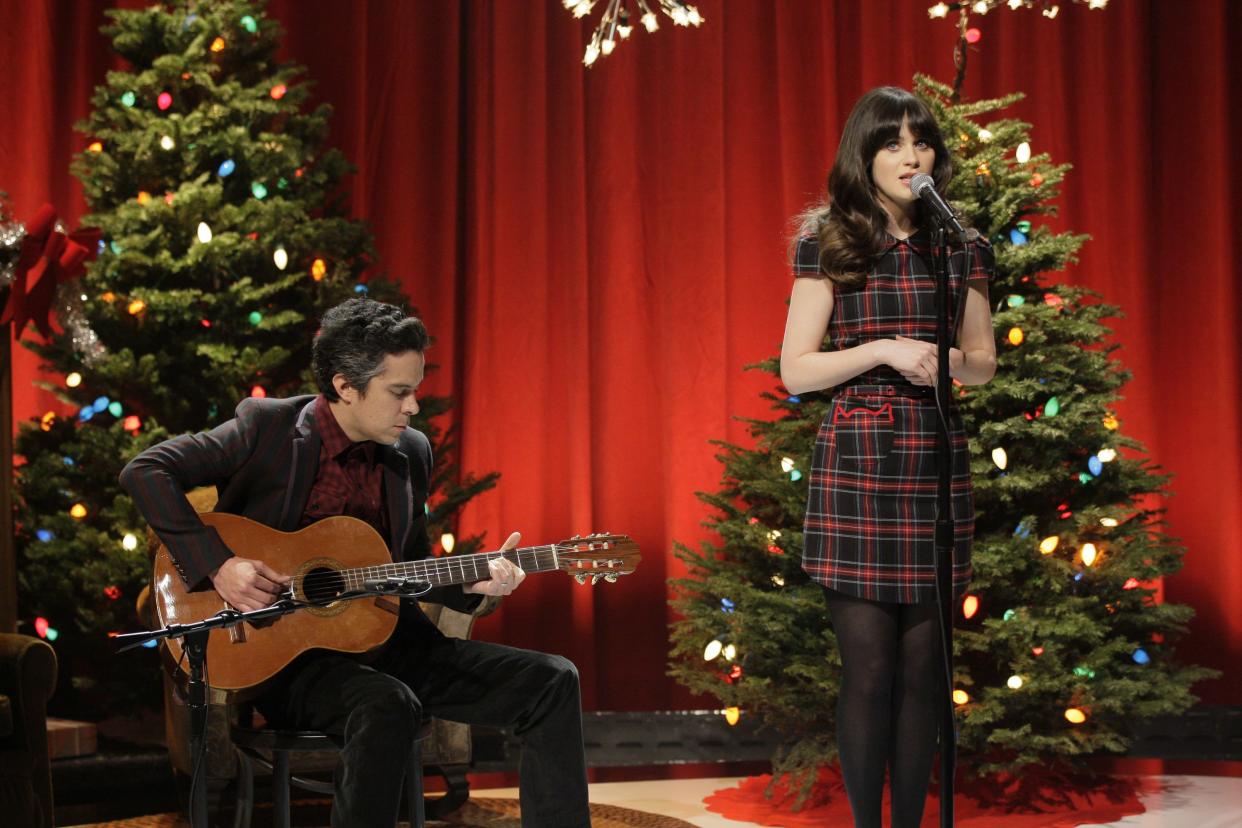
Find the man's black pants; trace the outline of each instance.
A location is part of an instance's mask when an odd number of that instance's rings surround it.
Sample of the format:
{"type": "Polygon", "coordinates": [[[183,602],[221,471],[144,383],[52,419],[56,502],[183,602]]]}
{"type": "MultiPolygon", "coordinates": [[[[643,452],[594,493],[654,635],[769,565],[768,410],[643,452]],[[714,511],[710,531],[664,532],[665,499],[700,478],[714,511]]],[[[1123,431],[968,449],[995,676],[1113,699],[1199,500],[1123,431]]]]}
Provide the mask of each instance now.
{"type": "Polygon", "coordinates": [[[523,826],[543,828],[582,828],[590,826],[577,668],[565,658],[485,642],[447,638],[423,626],[402,624],[384,653],[370,665],[340,654],[314,653],[290,669],[255,705],[277,726],[319,730],[338,738],[343,746],[332,812],[333,828],[393,828],[397,821],[406,762],[422,716],[509,729],[524,742],[520,770],[520,800],[523,826]]]}

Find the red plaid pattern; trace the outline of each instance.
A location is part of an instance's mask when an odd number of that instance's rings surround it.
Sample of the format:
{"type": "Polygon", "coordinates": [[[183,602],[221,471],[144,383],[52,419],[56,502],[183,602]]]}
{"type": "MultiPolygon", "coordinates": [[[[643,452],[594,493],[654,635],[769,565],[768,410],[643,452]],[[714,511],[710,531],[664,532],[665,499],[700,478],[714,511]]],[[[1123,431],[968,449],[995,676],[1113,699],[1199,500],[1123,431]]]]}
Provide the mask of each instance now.
{"type": "MultiPolygon", "coordinates": [[[[930,389],[910,385],[890,366],[879,366],[836,389],[814,447],[804,528],[804,569],[815,581],[834,590],[870,600],[899,603],[922,603],[935,601],[934,529],[937,474],[935,452],[938,412],[930,389]]],[[[900,336],[935,342],[936,322],[930,235],[922,231],[905,240],[892,239],[861,288],[834,288],[834,306],[827,332],[831,349],[841,350],[875,340],[900,336]]],[[[952,506],[955,525],[954,592],[963,594],[971,576],[970,551],[974,522],[967,441],[956,404],[949,415],[953,451],[952,506]]],[[[950,258],[951,329],[955,331],[966,294],[964,278],[992,278],[995,258],[986,240],[979,238],[955,248],[950,258]]],[[[817,241],[809,236],[798,243],[793,275],[820,277],[817,241]]]]}

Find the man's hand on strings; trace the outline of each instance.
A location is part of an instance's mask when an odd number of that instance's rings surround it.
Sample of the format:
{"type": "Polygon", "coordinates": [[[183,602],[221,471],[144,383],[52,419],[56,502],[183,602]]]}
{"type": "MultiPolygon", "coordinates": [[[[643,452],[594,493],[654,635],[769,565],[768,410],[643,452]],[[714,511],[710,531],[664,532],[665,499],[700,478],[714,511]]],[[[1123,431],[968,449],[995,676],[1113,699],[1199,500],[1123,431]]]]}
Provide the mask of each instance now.
{"type": "MultiPolygon", "coordinates": [[[[503,596],[511,594],[525,579],[526,573],[516,564],[504,557],[497,557],[488,561],[490,579],[462,585],[465,593],[492,596],[503,596]]],[[[516,548],[521,538],[520,533],[513,532],[500,549],[505,551],[516,548]]]]}
{"type": "Polygon", "coordinates": [[[216,591],[231,607],[244,612],[260,609],[274,603],[291,580],[290,576],[279,573],[260,560],[234,556],[226,561],[209,576],[216,591]]]}

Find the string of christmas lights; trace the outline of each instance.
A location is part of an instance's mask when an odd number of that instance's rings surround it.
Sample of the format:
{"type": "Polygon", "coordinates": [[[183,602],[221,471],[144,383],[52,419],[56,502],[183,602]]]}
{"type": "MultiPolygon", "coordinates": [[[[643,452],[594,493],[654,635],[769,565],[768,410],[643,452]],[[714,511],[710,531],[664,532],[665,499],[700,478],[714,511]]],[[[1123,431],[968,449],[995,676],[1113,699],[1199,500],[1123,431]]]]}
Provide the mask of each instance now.
{"type": "MultiPolygon", "coordinates": [[[[584,53],[583,64],[590,68],[600,57],[612,54],[618,41],[629,38],[633,31],[632,18],[627,0],[606,0],[605,8],[584,53]]],[[[700,26],[705,20],[696,7],[680,0],[653,0],[661,12],[679,26],[700,26]]],[[[646,0],[635,0],[640,22],[648,33],[654,33],[659,27],[658,17],[646,0]]],[[[562,5],[578,19],[586,17],[594,10],[598,0],[562,0],[562,5]]]]}
{"type": "MultiPolygon", "coordinates": [[[[1060,11],[1061,3],[1056,0],[965,0],[965,2],[939,2],[929,7],[928,14],[932,19],[946,18],[951,12],[960,11],[964,14],[971,12],[982,15],[1001,7],[1006,7],[1011,10],[1040,8],[1043,16],[1049,19],[1055,19],[1060,11]]],[[[1073,3],[1085,3],[1089,9],[1103,10],[1110,0],[1068,0],[1073,3]]]]}

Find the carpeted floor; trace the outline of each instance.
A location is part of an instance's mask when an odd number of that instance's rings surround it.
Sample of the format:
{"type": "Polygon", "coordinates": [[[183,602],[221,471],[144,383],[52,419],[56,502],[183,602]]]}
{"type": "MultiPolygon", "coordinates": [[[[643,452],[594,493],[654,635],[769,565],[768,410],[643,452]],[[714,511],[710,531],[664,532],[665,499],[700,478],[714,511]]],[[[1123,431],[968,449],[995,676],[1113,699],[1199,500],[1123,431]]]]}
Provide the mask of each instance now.
{"type": "MultiPolygon", "coordinates": [[[[515,799],[480,798],[472,800],[444,821],[428,822],[429,828],[520,828],[519,805],[515,799]]],[[[679,819],[656,815],[611,805],[591,804],[592,828],[695,828],[691,824],[679,819]]],[[[80,828],[188,828],[188,822],[183,815],[164,814],[91,824],[80,828]]],[[[294,813],[294,826],[313,826],[327,823],[313,818],[307,823],[305,814],[294,813]]],[[[267,814],[255,813],[255,826],[270,824],[267,814]]],[[[401,822],[399,828],[406,828],[409,823],[401,822]]]]}

